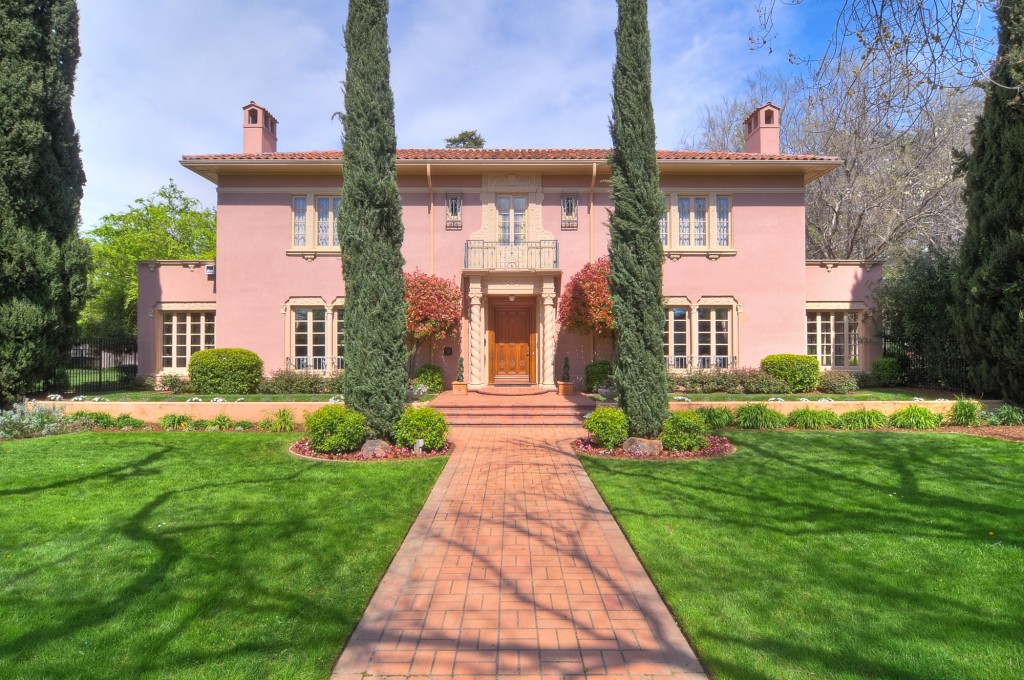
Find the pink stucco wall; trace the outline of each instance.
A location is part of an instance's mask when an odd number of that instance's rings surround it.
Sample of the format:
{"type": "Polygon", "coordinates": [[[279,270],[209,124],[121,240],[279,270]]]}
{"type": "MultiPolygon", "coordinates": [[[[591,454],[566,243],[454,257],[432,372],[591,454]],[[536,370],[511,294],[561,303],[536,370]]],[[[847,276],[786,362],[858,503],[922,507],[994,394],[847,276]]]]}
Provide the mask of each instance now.
{"type": "Polygon", "coordinates": [[[208,276],[204,267],[214,261],[189,261],[185,262],[140,262],[138,266],[139,294],[137,309],[138,319],[138,348],[139,374],[150,375],[160,372],[160,337],[161,312],[158,308],[159,304],[170,305],[177,303],[215,303],[218,298],[216,276],[208,276]]]}
{"type": "Polygon", "coordinates": [[[884,269],[880,262],[859,263],[855,262],[815,262],[806,263],[805,274],[807,291],[805,300],[809,303],[861,303],[868,312],[862,319],[861,336],[861,366],[870,370],[871,363],[881,355],[881,346],[877,336],[879,320],[873,312],[875,305],[873,290],[882,280],[884,269]]]}

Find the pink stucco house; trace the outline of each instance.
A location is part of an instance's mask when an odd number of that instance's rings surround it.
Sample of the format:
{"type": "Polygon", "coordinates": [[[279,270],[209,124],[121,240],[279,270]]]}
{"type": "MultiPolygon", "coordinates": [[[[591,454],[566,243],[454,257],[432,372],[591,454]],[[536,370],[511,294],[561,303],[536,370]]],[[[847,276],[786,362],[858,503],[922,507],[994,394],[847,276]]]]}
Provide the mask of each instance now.
{"type": "MultiPolygon", "coordinates": [[[[814,354],[825,368],[858,371],[879,354],[873,338],[871,284],[881,278],[880,262],[805,260],[805,186],[840,165],[834,157],[779,154],[780,108],[768,103],[746,118],[747,153],[658,151],[666,208],[660,229],[664,250],[665,357],[670,372],[757,365],[765,355],[785,352],[814,354]]],[[[559,328],[556,313],[562,286],[585,264],[608,252],[609,171],[605,149],[400,149],[396,160],[403,207],[405,267],[454,279],[465,293],[465,310],[460,337],[423,349],[419,360],[440,364],[451,382],[461,355],[470,389],[501,383],[526,383],[553,388],[566,355],[578,387],[585,363],[611,355],[609,340],[574,335],[559,328]]],[[[327,372],[343,365],[345,288],[334,226],[344,185],[339,151],[278,152],[278,121],[264,108],[252,102],[243,108],[242,153],[184,156],[182,165],[217,184],[217,261],[148,261],[139,263],[139,360],[141,373],[184,372],[191,353],[209,347],[245,347],[260,354],[268,372],[287,367],[327,372]]]]}

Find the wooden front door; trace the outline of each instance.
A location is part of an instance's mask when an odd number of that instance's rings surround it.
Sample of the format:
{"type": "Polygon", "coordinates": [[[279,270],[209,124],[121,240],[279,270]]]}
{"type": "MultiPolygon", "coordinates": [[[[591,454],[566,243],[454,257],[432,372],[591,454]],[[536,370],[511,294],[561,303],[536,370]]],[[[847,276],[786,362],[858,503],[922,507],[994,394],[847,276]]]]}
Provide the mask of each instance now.
{"type": "Polygon", "coordinates": [[[536,345],[535,308],[532,301],[520,303],[491,303],[488,334],[490,381],[493,384],[509,383],[530,384],[535,382],[536,345]]]}

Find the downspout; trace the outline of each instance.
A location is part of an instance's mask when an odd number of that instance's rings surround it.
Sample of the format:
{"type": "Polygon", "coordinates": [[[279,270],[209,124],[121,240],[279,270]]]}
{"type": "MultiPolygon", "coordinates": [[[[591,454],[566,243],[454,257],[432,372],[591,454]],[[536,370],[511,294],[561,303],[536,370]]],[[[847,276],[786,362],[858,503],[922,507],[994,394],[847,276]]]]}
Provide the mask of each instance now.
{"type": "Polygon", "coordinates": [[[588,261],[594,262],[593,254],[594,238],[594,194],[596,182],[597,167],[597,163],[592,163],[592,177],[589,195],[589,229],[590,233],[589,240],[589,256],[588,261]]]}
{"type": "Polygon", "coordinates": [[[434,255],[434,202],[431,169],[431,165],[428,161],[426,165],[426,175],[428,186],[428,206],[430,255],[430,272],[432,276],[435,272],[434,255]]]}

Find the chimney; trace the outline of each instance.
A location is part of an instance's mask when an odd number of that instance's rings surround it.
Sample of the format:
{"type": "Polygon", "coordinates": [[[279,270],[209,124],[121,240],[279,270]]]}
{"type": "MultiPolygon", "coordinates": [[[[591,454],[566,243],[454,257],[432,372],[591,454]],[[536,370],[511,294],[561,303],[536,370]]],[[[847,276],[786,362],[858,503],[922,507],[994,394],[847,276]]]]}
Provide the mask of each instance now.
{"type": "Polygon", "coordinates": [[[770,102],[768,102],[747,116],[744,122],[746,138],[745,149],[747,153],[767,154],[772,155],[780,153],[780,117],[781,109],[770,102]]]}
{"type": "Polygon", "coordinates": [[[248,154],[275,153],[277,149],[277,119],[264,108],[251,100],[248,105],[243,107],[243,153],[248,154]]]}

